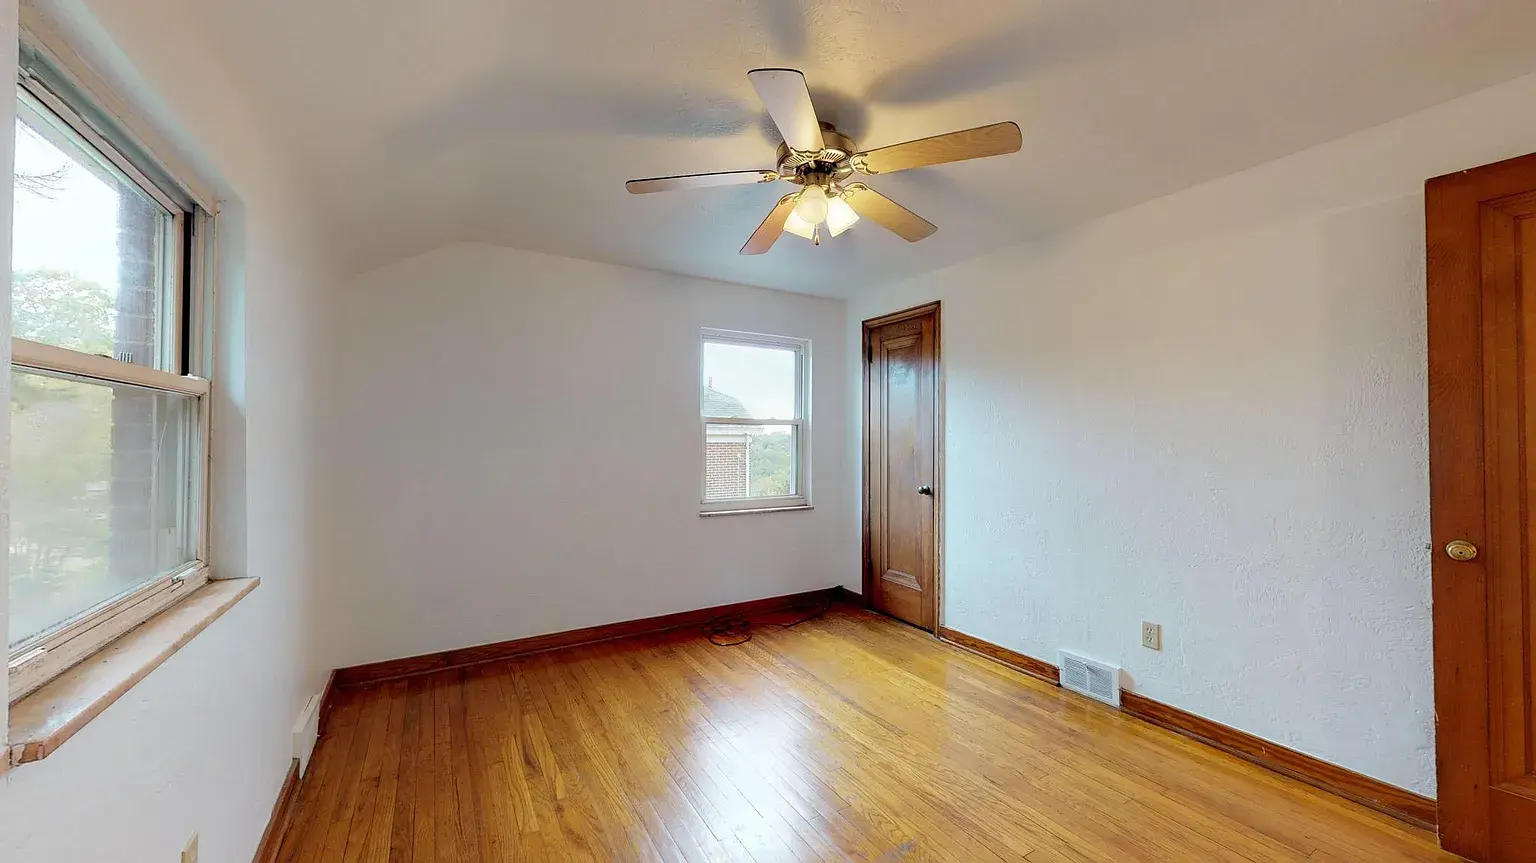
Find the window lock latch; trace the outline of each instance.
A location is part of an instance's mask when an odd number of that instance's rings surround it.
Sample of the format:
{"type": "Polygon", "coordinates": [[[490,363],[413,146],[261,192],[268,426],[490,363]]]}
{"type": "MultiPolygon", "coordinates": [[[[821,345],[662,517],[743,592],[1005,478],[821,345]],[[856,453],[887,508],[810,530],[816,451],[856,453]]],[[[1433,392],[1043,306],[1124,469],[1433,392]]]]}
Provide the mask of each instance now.
{"type": "Polygon", "coordinates": [[[10,660],[8,664],[8,671],[14,671],[42,658],[48,652],[45,647],[39,646],[10,660]]]}

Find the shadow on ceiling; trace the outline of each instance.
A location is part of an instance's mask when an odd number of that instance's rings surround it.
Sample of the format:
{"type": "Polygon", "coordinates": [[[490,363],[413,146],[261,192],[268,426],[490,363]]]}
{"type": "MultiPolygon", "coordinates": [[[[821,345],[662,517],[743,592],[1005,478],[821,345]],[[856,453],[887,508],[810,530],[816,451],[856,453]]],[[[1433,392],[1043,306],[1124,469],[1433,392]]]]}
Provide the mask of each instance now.
{"type": "MultiPolygon", "coordinates": [[[[1028,18],[948,47],[921,61],[902,65],[876,79],[863,96],[818,87],[814,70],[809,76],[818,115],[862,145],[872,105],[920,106],[951,100],[1029,78],[1050,69],[1098,58],[1131,47],[1171,38],[1196,27],[1211,27],[1241,14],[1240,5],[1221,0],[1162,0],[1156,4],[1118,0],[1045,0],[1028,18]]],[[[402,154],[439,154],[470,140],[522,136],[539,129],[551,135],[638,136],[682,140],[703,140],[733,137],[753,128],[774,147],[781,141],[767,113],[757,103],[746,104],[725,93],[704,87],[658,90],[637,83],[609,84],[568,80],[528,80],[526,71],[509,69],[487,76],[387,134],[389,144],[402,154]]],[[[804,57],[814,24],[801,0],[741,0],[762,24],[774,50],[787,57],[804,57]]],[[[871,147],[895,142],[868,142],[871,147]]]]}
{"type": "Polygon", "coordinates": [[[689,140],[731,137],[744,132],[758,120],[758,110],[751,110],[730,96],[703,88],[679,92],[653,92],[633,86],[603,87],[568,81],[528,81],[525,72],[510,70],[481,80],[441,104],[435,105],[389,134],[389,144],[400,152],[435,153],[466,140],[527,134],[530,129],[543,129],[552,134],[579,134],[600,136],[629,135],[689,140]]]}
{"type": "Polygon", "coordinates": [[[1243,5],[1220,0],[1160,0],[1156,3],[1122,2],[1115,0],[1046,0],[1028,18],[953,45],[921,61],[899,67],[875,80],[865,96],[870,104],[923,105],[953,99],[1024,80],[1050,70],[1101,58],[1137,46],[1151,45],[1194,30],[1222,25],[1243,13],[1243,5]]]}

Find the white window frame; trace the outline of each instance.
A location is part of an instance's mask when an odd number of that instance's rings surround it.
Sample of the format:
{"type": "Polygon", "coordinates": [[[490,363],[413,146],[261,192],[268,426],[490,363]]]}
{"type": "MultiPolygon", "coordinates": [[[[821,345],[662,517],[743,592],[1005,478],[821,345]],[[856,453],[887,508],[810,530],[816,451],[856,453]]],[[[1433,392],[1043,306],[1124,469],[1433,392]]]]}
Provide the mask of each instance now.
{"type": "Polygon", "coordinates": [[[811,341],[807,339],[710,328],[702,328],[698,366],[702,371],[704,345],[711,343],[782,349],[794,352],[796,359],[796,379],[795,418],[746,418],[701,416],[699,445],[700,459],[699,498],[701,515],[811,508],[811,341]],[[794,472],[796,495],[716,499],[707,499],[708,428],[712,425],[773,426],[791,426],[795,428],[794,472]]]}
{"type": "Polygon", "coordinates": [[[177,275],[162,321],[162,353],[155,368],[12,337],[12,367],[99,384],[126,386],[196,398],[196,425],[189,461],[188,522],[195,539],[195,559],[102,603],[8,650],[7,700],[12,704],[163,610],[190,595],[209,580],[211,386],[214,338],[211,328],[214,287],[212,283],[215,216],[203,197],[178,179],[154,180],[173,176],[127,128],[109,128],[103,117],[122,120],[121,104],[99,87],[89,87],[65,69],[80,67],[61,60],[51,33],[22,29],[23,47],[47,59],[53,80],[67,83],[63,93],[25,68],[19,72],[18,85],[170,212],[174,225],[166,254],[177,275]],[[154,159],[154,165],[142,165],[123,150],[136,150],[140,159],[154,159]],[[190,224],[191,248],[184,246],[190,224]]]}

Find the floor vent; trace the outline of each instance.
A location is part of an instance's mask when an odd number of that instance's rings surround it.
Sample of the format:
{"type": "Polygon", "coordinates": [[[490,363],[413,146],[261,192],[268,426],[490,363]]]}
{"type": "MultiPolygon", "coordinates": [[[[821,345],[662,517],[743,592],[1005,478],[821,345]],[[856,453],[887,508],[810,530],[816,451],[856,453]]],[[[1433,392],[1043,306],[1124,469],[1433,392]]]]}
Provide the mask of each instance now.
{"type": "Polygon", "coordinates": [[[1093,660],[1063,649],[1060,653],[1060,672],[1061,686],[1116,707],[1120,707],[1120,668],[1093,660]]]}

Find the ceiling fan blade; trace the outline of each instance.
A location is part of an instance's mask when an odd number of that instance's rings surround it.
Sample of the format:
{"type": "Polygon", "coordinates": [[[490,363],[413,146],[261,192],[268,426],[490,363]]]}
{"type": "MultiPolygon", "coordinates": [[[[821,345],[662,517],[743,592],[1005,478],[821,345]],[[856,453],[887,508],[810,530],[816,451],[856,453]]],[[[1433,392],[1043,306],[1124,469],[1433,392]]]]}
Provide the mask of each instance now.
{"type": "Polygon", "coordinates": [[[938,229],[934,225],[864,184],[856,182],[845,189],[842,198],[860,217],[867,218],[910,242],[917,242],[933,234],[938,229]]]}
{"type": "Polygon", "coordinates": [[[784,226],[789,216],[796,206],[798,193],[792,193],[781,198],[739,252],[744,255],[758,255],[769,251],[784,231],[784,226]]]}
{"type": "Polygon", "coordinates": [[[770,170],[749,170],[695,174],[628,180],[625,185],[630,194],[643,194],[668,191],[731,185],[740,185],[771,182],[779,179],[779,174],[770,170]]]}
{"type": "Polygon", "coordinates": [[[1017,152],[1022,147],[1022,135],[1017,123],[1004,122],[893,145],[857,154],[853,158],[853,167],[860,172],[872,175],[1017,152]]]}
{"type": "Polygon", "coordinates": [[[786,143],[792,150],[818,152],[825,147],[820,127],[804,76],[801,72],[791,69],[770,68],[749,71],[748,76],[786,143]]]}

